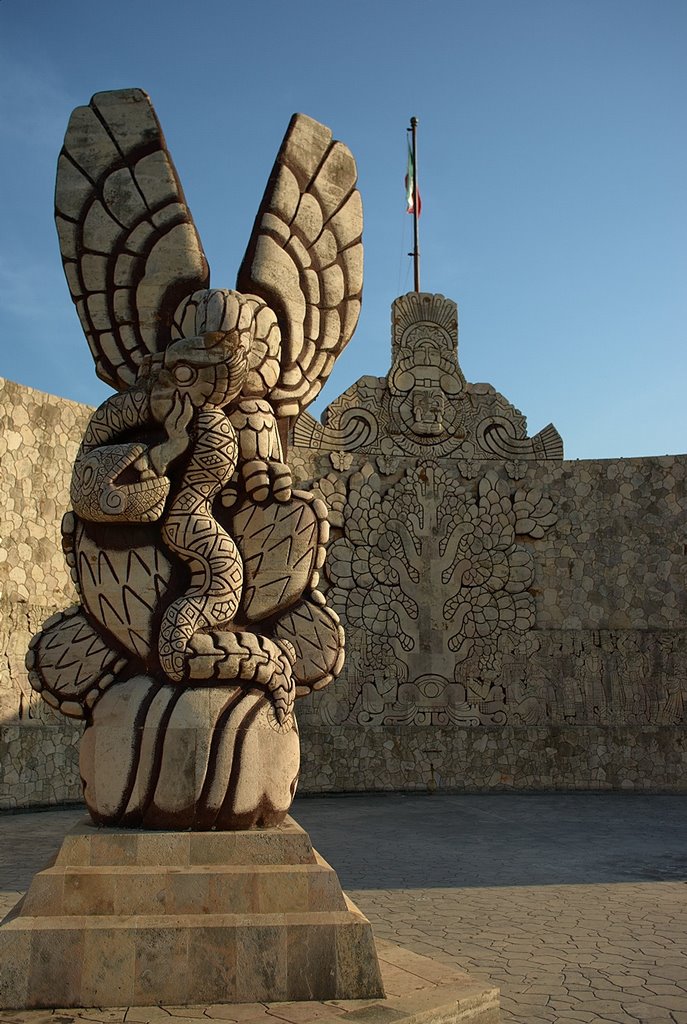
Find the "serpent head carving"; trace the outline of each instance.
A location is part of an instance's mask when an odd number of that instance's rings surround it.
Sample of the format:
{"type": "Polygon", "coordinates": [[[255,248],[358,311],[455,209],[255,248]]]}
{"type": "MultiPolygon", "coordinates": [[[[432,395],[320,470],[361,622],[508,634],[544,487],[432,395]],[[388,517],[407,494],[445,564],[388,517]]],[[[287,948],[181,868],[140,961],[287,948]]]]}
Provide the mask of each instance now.
{"type": "Polygon", "coordinates": [[[222,407],[229,403],[240,393],[246,377],[250,344],[250,332],[241,332],[235,329],[228,331],[212,331],[196,337],[182,339],[172,344],[166,349],[163,361],[154,381],[151,393],[151,408],[155,419],[163,423],[171,410],[175,395],[189,398],[194,408],[199,409],[209,406],[222,407]]]}

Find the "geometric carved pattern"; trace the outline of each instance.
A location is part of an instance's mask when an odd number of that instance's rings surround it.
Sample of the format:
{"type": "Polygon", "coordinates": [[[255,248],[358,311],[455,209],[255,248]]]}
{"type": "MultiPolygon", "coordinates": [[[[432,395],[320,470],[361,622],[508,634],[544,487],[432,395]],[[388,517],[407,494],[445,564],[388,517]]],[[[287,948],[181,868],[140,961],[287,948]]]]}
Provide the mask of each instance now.
{"type": "Polygon", "coordinates": [[[235,541],[220,525],[214,515],[212,505],[223,486],[229,483],[236,468],[238,447],[235,431],[226,415],[219,409],[208,408],[200,412],[196,419],[197,435],[190,460],[164,516],[161,535],[168,547],[186,563],[191,575],[189,588],[165,610],[160,628],[159,656],[162,668],[169,678],[179,682],[184,676],[188,643],[200,627],[212,628],[230,623],[241,598],[242,563],[235,541]]]}
{"type": "Polygon", "coordinates": [[[91,614],[126,650],[144,660],[149,654],[154,643],[154,617],[169,586],[172,574],[172,563],[158,547],[151,543],[122,550],[116,547],[106,547],[101,540],[97,542],[90,538],[87,525],[78,523],[76,535],[78,581],[84,605],[91,614]]]}
{"type": "Polygon", "coordinates": [[[299,682],[297,696],[325,688],[339,673],[344,664],[344,638],[338,615],[314,595],[312,600],[302,602],[291,612],[281,617],[275,630],[279,639],[291,641],[296,653],[296,676],[299,682]]]}
{"type": "Polygon", "coordinates": [[[32,639],[26,662],[32,686],[40,692],[47,703],[69,717],[80,718],[87,717],[87,710],[113,681],[125,662],[108,645],[76,606],[63,613],[59,613],[44,623],[42,631],[32,639]],[[32,669],[40,661],[40,675],[32,669]]]}
{"type": "Polygon", "coordinates": [[[324,544],[328,537],[327,508],[307,492],[293,491],[291,503],[285,504],[272,503],[266,506],[250,503],[243,504],[232,516],[232,528],[243,557],[245,580],[240,616],[247,623],[258,621],[268,614],[279,613],[288,608],[303,592],[317,566],[321,565],[324,557],[324,544]]]}
{"type": "Polygon", "coordinates": [[[146,452],[143,444],[112,444],[105,448],[101,446],[91,453],[83,447],[76,464],[72,484],[72,503],[81,515],[93,522],[117,522],[125,506],[130,520],[138,522],[154,521],[160,517],[168,494],[169,482],[153,479],[134,484],[119,486],[116,481],[146,452]]]}

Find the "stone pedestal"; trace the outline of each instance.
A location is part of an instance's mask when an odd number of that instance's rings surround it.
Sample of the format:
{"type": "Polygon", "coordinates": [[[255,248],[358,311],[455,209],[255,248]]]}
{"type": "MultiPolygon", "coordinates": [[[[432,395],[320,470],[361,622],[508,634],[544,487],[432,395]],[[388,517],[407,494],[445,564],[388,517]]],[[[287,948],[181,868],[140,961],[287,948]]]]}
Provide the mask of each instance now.
{"type": "Polygon", "coordinates": [[[283,825],[270,830],[234,832],[147,832],[79,825],[67,835],[54,864],[36,875],[25,897],[0,926],[0,1007],[9,1008],[258,1002],[292,1000],[369,999],[384,995],[370,923],[344,895],[334,871],[313,849],[307,833],[288,817],[283,825]]]}

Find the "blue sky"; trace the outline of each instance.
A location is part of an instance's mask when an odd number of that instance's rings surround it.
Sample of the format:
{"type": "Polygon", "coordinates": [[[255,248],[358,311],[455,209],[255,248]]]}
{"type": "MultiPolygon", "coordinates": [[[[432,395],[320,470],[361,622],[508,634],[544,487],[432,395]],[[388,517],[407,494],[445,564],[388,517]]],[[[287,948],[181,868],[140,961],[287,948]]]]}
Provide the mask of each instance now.
{"type": "Polygon", "coordinates": [[[328,124],[357,157],[365,214],[366,273],[363,309],[358,330],[313,409],[316,413],[362,374],[384,375],[389,365],[389,308],[394,297],[411,289],[411,218],[404,212],[405,132],[411,114],[419,117],[422,289],[448,295],[460,304],[460,362],[469,381],[490,381],[526,414],[531,434],[553,420],[563,437],[568,458],[603,458],[685,452],[687,429],[687,130],[687,4],[682,0],[403,0],[261,0],[252,4],[223,0],[117,0],[0,0],[0,185],[5,216],[0,241],[0,376],[94,405],[110,393],[97,379],[63,276],[51,213],[55,164],[70,111],[99,90],[137,86],[151,94],[211,264],[214,286],[232,287],[262,191],[290,114],[300,110],[328,124]]]}

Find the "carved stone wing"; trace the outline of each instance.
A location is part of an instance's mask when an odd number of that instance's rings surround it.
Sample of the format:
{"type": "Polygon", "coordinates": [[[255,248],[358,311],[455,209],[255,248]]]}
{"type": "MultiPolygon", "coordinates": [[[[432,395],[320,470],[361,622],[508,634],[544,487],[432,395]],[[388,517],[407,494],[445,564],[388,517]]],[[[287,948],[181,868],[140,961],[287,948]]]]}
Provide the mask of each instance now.
{"type": "Polygon", "coordinates": [[[237,280],[239,291],[255,294],[268,303],[278,317],[282,336],[280,378],[269,395],[278,417],[297,417],[320,391],[338,357],[352,335],[359,316],[362,288],[362,204],[356,185],[357,173],[354,159],[346,146],[334,140],[326,127],[304,115],[296,113],[290,123],[270,177],[237,280]]]}
{"type": "Polygon", "coordinates": [[[204,253],[154,110],[147,95],[139,89],[97,93],[88,106],[78,107],[72,114],[59,160],[56,187],[56,221],[64,267],[70,290],[96,364],[96,374],[119,391],[135,381],[139,365],[145,355],[162,351],[168,342],[173,313],[179,301],[194,290],[208,287],[209,272],[204,253]]]}

